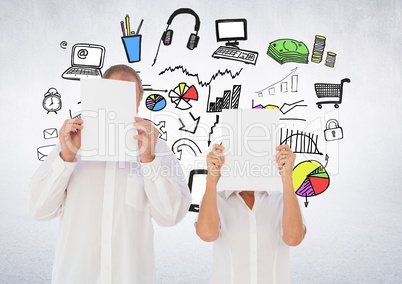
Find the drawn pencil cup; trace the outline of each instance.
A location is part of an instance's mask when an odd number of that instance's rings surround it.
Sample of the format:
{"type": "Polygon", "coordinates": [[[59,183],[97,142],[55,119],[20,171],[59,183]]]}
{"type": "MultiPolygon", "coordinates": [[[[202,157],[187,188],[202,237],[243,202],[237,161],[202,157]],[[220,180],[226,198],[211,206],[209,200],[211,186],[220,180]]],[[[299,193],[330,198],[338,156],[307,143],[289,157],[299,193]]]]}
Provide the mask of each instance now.
{"type": "Polygon", "coordinates": [[[142,36],[140,35],[132,35],[130,36],[125,36],[121,37],[122,39],[128,62],[130,63],[139,62],[141,59],[141,40],[142,36]]]}

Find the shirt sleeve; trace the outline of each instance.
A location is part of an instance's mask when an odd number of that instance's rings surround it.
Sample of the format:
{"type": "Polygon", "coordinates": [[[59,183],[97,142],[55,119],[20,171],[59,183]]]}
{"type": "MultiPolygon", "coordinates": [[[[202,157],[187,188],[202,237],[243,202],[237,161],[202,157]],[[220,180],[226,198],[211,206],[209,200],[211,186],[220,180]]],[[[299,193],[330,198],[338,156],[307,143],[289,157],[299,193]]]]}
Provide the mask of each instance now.
{"type": "Polygon", "coordinates": [[[59,155],[60,151],[60,147],[58,144],[39,167],[31,178],[30,183],[29,198],[28,196],[30,213],[36,220],[49,220],[59,215],[62,210],[62,206],[64,203],[66,195],[66,190],[69,179],[77,163],[78,162],[64,162],[59,155]]]}
{"type": "Polygon", "coordinates": [[[149,163],[141,163],[141,172],[144,178],[144,187],[150,206],[151,217],[161,226],[172,226],[180,222],[188,211],[191,204],[191,194],[182,169],[177,159],[165,142],[158,139],[155,149],[156,153],[153,161],[149,163]]]}

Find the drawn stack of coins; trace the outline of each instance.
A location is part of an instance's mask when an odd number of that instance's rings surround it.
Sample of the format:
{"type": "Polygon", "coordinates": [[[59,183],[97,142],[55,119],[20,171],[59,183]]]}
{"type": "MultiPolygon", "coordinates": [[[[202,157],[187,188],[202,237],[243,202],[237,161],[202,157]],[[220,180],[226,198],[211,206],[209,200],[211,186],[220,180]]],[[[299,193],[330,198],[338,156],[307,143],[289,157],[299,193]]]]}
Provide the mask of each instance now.
{"type": "Polygon", "coordinates": [[[315,63],[319,63],[323,60],[322,59],[324,53],[326,37],[320,35],[316,35],[313,49],[311,61],[315,63]]]}
{"type": "Polygon", "coordinates": [[[335,64],[336,54],[337,53],[331,52],[327,52],[327,55],[325,65],[329,67],[333,68],[335,64]]]}

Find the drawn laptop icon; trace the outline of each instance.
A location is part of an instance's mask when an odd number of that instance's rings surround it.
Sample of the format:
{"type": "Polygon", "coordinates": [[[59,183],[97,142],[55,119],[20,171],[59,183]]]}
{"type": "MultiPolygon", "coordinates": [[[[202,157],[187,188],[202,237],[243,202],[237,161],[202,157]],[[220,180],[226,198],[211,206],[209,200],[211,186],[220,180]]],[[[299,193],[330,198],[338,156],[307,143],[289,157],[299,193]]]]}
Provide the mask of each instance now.
{"type": "Polygon", "coordinates": [[[104,59],[105,49],[102,45],[91,44],[77,43],[72,47],[71,58],[71,67],[66,70],[62,75],[62,78],[66,79],[77,80],[83,78],[102,77],[101,68],[103,67],[104,59]]]}

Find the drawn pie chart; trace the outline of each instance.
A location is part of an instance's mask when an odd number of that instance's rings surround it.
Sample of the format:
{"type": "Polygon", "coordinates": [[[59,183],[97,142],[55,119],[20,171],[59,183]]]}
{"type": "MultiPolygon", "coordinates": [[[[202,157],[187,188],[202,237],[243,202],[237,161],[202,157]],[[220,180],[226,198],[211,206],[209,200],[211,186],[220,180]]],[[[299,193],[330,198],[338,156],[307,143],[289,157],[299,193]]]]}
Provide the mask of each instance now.
{"type": "Polygon", "coordinates": [[[152,111],[159,111],[166,107],[166,101],[164,97],[160,95],[156,94],[151,94],[146,98],[146,102],[145,103],[147,108],[152,111]]]}
{"type": "Polygon", "coordinates": [[[322,164],[317,161],[310,160],[308,161],[304,161],[300,163],[294,168],[292,176],[295,193],[299,196],[304,197],[308,197],[318,195],[324,192],[328,187],[330,183],[330,178],[328,174],[322,164]]]}
{"type": "Polygon", "coordinates": [[[185,110],[191,108],[192,106],[190,103],[191,99],[197,101],[198,99],[198,94],[197,90],[193,85],[189,87],[186,83],[181,83],[169,92],[169,98],[170,96],[172,103],[176,104],[176,108],[178,108],[182,110],[185,110]]]}

